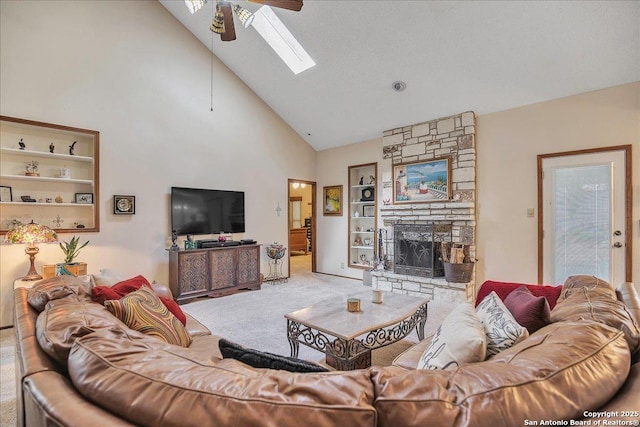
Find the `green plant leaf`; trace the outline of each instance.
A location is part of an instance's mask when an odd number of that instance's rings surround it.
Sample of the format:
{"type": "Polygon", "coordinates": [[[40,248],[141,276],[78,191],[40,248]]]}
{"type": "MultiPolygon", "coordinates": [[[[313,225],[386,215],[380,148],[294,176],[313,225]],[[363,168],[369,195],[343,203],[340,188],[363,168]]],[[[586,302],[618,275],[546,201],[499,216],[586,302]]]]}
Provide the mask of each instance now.
{"type": "Polygon", "coordinates": [[[78,255],[81,249],[88,245],[89,241],[87,241],[79,247],[78,246],[79,241],[79,237],[73,236],[69,242],[63,241],[58,244],[65,255],[64,263],[71,263],[78,255]]]}

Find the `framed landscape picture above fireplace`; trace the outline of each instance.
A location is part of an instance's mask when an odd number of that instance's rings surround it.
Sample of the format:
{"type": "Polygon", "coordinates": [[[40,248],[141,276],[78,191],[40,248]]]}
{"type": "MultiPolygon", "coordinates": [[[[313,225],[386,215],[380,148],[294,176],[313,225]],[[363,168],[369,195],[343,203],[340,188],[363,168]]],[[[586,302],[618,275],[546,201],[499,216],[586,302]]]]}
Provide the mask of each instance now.
{"type": "Polygon", "coordinates": [[[398,164],[393,166],[393,204],[410,203],[424,203],[450,200],[451,196],[451,161],[449,157],[445,157],[435,159],[398,164]]]}

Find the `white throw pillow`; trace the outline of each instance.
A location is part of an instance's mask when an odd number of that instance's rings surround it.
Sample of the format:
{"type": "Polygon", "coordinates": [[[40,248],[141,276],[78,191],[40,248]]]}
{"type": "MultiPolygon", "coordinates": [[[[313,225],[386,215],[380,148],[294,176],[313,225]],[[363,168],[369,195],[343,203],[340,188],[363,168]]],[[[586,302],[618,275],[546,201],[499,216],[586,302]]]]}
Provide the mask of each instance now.
{"type": "Polygon", "coordinates": [[[99,274],[94,274],[90,275],[92,287],[97,286],[106,286],[111,287],[116,284],[124,280],[117,273],[112,270],[108,269],[101,269],[99,274]]]}
{"type": "Polygon", "coordinates": [[[453,370],[465,364],[470,363],[484,361],[486,354],[486,337],[484,328],[473,306],[468,302],[463,302],[454,308],[444,320],[438,329],[430,344],[423,353],[418,364],[418,369],[438,369],[453,370]]]}
{"type": "Polygon", "coordinates": [[[510,347],[527,338],[529,334],[526,328],[517,323],[513,316],[498,296],[494,290],[488,296],[483,299],[476,309],[478,315],[484,326],[487,337],[487,358],[488,358],[510,347]]]}

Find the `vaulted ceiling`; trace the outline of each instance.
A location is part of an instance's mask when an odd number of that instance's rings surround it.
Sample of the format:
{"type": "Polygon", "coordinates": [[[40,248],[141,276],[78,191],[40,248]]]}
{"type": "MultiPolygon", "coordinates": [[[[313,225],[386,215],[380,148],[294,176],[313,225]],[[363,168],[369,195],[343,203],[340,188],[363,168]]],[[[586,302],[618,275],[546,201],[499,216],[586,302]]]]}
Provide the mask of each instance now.
{"type": "MultiPolygon", "coordinates": [[[[292,73],[253,28],[244,29],[236,22],[237,40],[223,43],[217,35],[211,44],[210,26],[215,1],[210,0],[197,14],[190,15],[182,0],[158,0],[314,148],[320,150],[380,137],[385,130],[472,110],[480,115],[640,80],[640,1],[459,1],[305,0],[301,12],[273,9],[318,65],[297,75],[292,73]],[[398,80],[406,82],[406,91],[395,92],[391,84],[398,80]]],[[[254,13],[261,5],[239,0],[240,4],[254,13]]]]}

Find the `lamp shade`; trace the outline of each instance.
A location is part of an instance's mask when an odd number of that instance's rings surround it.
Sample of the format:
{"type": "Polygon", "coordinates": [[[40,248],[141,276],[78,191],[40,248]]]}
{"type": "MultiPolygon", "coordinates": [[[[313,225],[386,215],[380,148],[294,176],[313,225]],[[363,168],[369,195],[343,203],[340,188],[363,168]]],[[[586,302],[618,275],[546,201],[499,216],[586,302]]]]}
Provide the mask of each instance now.
{"type": "Polygon", "coordinates": [[[32,222],[30,223],[21,225],[18,227],[7,232],[6,237],[7,241],[14,244],[25,243],[31,246],[37,243],[52,243],[57,241],[57,235],[55,231],[46,226],[32,222]]]}
{"type": "Polygon", "coordinates": [[[30,262],[30,267],[28,273],[21,279],[27,281],[39,280],[43,277],[38,274],[35,268],[35,257],[39,251],[35,244],[40,243],[52,243],[57,241],[57,235],[55,231],[41,224],[37,224],[33,222],[21,225],[15,229],[11,230],[6,234],[6,238],[9,243],[18,244],[28,244],[25,253],[29,256],[30,262]]]}

